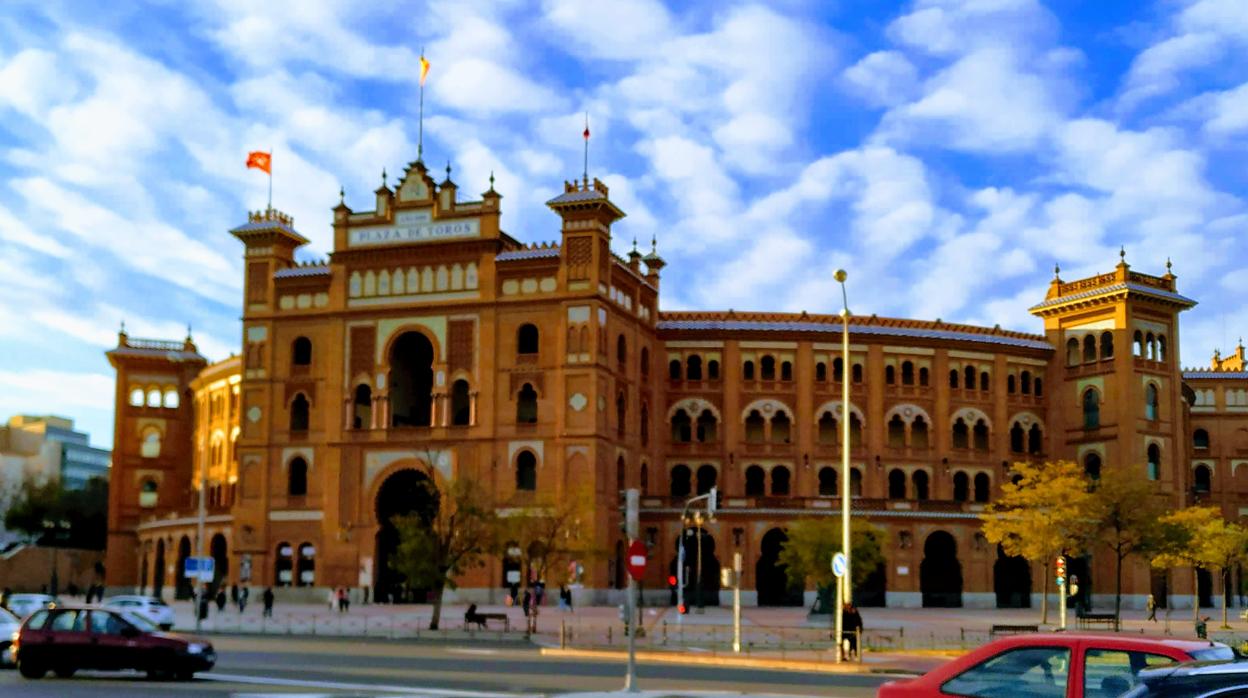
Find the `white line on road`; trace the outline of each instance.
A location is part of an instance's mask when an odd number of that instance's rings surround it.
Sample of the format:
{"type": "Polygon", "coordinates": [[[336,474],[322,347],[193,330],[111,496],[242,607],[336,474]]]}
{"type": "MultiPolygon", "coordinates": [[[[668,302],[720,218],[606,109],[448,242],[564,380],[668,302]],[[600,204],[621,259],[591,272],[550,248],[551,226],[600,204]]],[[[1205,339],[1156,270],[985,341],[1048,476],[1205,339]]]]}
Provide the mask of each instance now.
{"type": "Polygon", "coordinates": [[[315,689],[348,691],[393,693],[410,695],[415,694],[442,696],[449,698],[541,698],[540,694],[532,694],[473,691],[427,687],[403,686],[338,682],[241,675],[213,673],[198,674],[197,678],[222,682],[315,689]]]}

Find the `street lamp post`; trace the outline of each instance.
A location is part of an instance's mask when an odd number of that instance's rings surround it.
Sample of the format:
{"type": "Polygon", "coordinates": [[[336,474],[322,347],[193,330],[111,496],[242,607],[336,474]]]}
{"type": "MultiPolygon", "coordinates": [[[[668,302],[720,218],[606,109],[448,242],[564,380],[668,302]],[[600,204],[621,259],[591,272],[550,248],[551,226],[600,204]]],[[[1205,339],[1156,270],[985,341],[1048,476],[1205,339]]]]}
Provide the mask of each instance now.
{"type": "Polygon", "coordinates": [[[50,541],[53,550],[52,567],[50,572],[49,589],[50,596],[57,597],[59,589],[59,544],[63,538],[65,533],[70,530],[71,524],[65,520],[52,520],[44,519],[42,523],[46,539],[50,541]]]}
{"type": "Polygon", "coordinates": [[[843,660],[843,630],[842,603],[852,603],[852,593],[850,515],[851,488],[850,447],[851,430],[850,389],[851,366],[849,347],[849,329],[850,315],[845,284],[848,275],[844,269],[838,269],[833,277],[841,286],[843,300],[842,317],[842,403],[841,407],[842,429],[841,468],[842,550],[846,561],[844,573],[837,582],[840,593],[837,606],[834,610],[838,661],[843,660]]]}

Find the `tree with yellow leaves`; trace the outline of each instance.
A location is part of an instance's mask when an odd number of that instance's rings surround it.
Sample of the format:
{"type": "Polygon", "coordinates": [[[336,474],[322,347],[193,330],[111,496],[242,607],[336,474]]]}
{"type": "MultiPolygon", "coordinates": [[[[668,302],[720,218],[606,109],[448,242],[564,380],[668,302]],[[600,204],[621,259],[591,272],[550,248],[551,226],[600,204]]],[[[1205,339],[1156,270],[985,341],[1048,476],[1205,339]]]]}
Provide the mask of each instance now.
{"type": "Polygon", "coordinates": [[[1088,515],[1096,521],[1095,541],[1104,545],[1114,554],[1116,564],[1115,573],[1115,616],[1120,619],[1122,588],[1122,569],[1124,559],[1133,554],[1149,551],[1159,543],[1159,527],[1157,522],[1164,513],[1165,503],[1158,495],[1156,484],[1131,472],[1129,468],[1108,468],[1096,482],[1088,515]]]}
{"type": "Polygon", "coordinates": [[[1223,627],[1227,627],[1227,612],[1225,600],[1226,572],[1237,563],[1245,559],[1245,552],[1248,547],[1248,530],[1239,524],[1226,521],[1217,507],[1192,506],[1174,511],[1159,519],[1161,534],[1159,552],[1152,560],[1152,566],[1160,568],[1191,567],[1193,578],[1193,606],[1194,620],[1199,620],[1199,602],[1197,577],[1199,569],[1218,570],[1222,579],[1223,594],[1222,613],[1223,627]]]}
{"type": "Polygon", "coordinates": [[[1081,552],[1095,530],[1095,522],[1089,515],[1091,504],[1090,482],[1081,466],[1070,460],[1041,463],[1019,462],[1013,465],[1014,481],[1003,484],[1001,497],[981,514],[984,534],[989,541],[1001,545],[1006,554],[1041,563],[1045,570],[1041,612],[1043,624],[1048,622],[1048,581],[1050,564],[1059,555],[1081,552]]]}

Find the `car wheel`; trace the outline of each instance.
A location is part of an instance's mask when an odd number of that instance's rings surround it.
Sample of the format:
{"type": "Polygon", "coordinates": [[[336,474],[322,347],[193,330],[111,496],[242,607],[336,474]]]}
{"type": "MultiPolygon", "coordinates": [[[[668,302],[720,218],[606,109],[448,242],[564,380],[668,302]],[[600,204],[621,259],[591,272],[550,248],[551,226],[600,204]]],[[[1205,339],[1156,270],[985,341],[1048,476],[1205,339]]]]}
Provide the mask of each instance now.
{"type": "Polygon", "coordinates": [[[184,669],[176,672],[175,675],[176,680],[183,682],[192,680],[195,672],[189,669],[184,669]]]}
{"type": "Polygon", "coordinates": [[[42,679],[46,673],[46,669],[40,665],[30,662],[22,661],[18,666],[20,675],[28,679],[42,679]]]}
{"type": "Polygon", "coordinates": [[[65,679],[71,678],[76,673],[76,669],[72,667],[58,667],[53,670],[55,675],[60,678],[65,679]]]}

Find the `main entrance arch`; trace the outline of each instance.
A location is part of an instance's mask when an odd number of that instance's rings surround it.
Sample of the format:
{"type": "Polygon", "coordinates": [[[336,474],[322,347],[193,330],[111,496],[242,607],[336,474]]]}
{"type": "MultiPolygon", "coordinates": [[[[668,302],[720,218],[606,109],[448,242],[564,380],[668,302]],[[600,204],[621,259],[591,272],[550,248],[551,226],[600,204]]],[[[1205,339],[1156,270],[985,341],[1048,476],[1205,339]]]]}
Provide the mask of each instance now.
{"type": "Polygon", "coordinates": [[[187,599],[191,598],[193,589],[191,580],[183,574],[186,560],[191,556],[191,540],[185,535],[181,537],[178,546],[178,555],[177,564],[175,568],[175,599],[187,599]]]}
{"type": "Polygon", "coordinates": [[[376,535],[376,572],[374,597],[377,602],[405,603],[426,601],[428,590],[414,588],[408,584],[402,575],[392,570],[390,564],[399,543],[399,534],[393,523],[393,517],[416,513],[427,523],[431,521],[437,510],[438,504],[436,491],[426,475],[416,470],[406,469],[391,474],[380,486],[376,499],[376,513],[378,524],[378,531],[376,535]]]}
{"type": "Polygon", "coordinates": [[[920,585],[923,607],[951,608],[962,606],[962,590],[963,580],[960,562],[957,557],[956,539],[946,531],[935,531],[927,537],[924,547],[924,557],[920,566],[920,585]]]}
{"type": "Polygon", "coordinates": [[[801,586],[791,588],[785,569],[778,560],[783,543],[787,541],[787,536],[783,530],[777,528],[769,531],[763,536],[760,548],[760,555],[755,572],[758,606],[803,606],[803,595],[801,586]]]}
{"type": "Polygon", "coordinates": [[[434,349],[429,339],[419,332],[411,331],[399,336],[392,345],[389,356],[390,368],[389,394],[391,425],[396,427],[411,426],[430,426],[431,419],[434,349]]]}
{"type": "Polygon", "coordinates": [[[997,545],[997,558],[993,566],[994,586],[997,608],[1030,608],[1031,585],[1030,566],[1025,559],[1019,556],[1007,556],[1001,545],[997,545]]]}
{"type": "Polygon", "coordinates": [[[670,574],[679,578],[678,570],[679,548],[683,545],[685,551],[684,600],[687,607],[708,606],[719,606],[720,563],[715,553],[715,539],[706,529],[692,527],[684,530],[684,534],[676,540],[677,552],[670,564],[670,574]],[[699,597],[698,583],[699,573],[701,579],[701,592],[699,597]],[[701,561],[699,572],[699,532],[701,561]]]}

